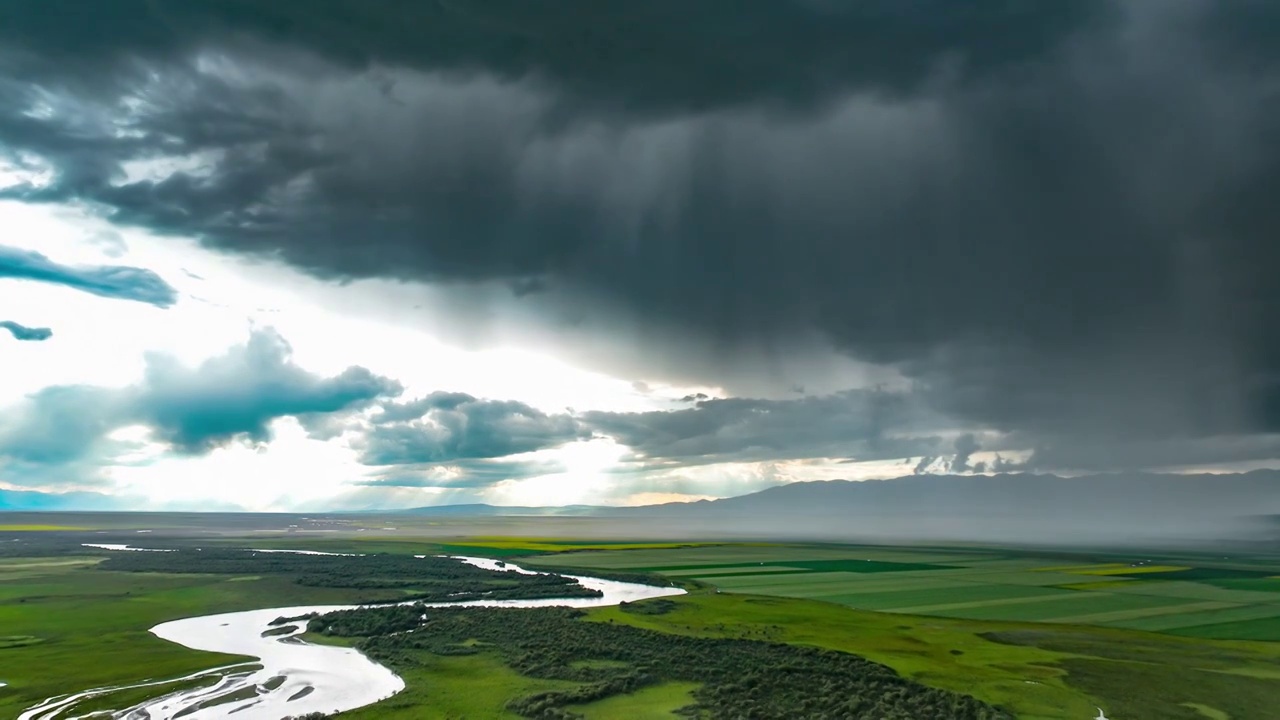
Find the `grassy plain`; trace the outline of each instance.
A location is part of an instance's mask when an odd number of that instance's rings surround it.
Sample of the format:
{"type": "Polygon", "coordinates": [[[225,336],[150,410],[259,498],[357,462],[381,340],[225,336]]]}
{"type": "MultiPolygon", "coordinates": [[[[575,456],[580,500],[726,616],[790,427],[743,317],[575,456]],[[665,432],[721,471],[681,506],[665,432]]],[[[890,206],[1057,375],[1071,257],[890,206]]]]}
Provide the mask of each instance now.
{"type": "MultiPolygon", "coordinates": [[[[622,623],[673,634],[786,642],[851,652],[884,664],[920,682],[969,694],[1001,707],[1024,720],[1056,720],[1092,718],[1102,706],[1111,717],[1133,720],[1194,720],[1222,716],[1242,720],[1271,720],[1280,683],[1280,645],[1205,641],[1107,628],[964,620],[858,611],[829,603],[799,599],[719,593],[706,588],[676,599],[674,611],[655,615],[631,613],[615,607],[588,611],[591,621],[622,623]]],[[[388,701],[343,715],[362,720],[406,720],[410,718],[510,718],[506,702],[536,692],[567,689],[573,684],[523,677],[504,665],[496,655],[440,656],[418,650],[404,672],[408,690],[388,701]]],[[[591,719],[622,720],[663,714],[682,705],[692,687],[663,686],[574,708],[591,719]]]]}
{"type": "MultiPolygon", "coordinates": [[[[1085,718],[1103,706],[1111,717],[1141,720],[1192,720],[1217,717],[1271,719],[1275,697],[1280,697],[1280,644],[1229,641],[1280,638],[1272,619],[1280,616],[1280,595],[1272,577],[1280,566],[1265,558],[1175,557],[1153,562],[1142,553],[1020,551],[1001,548],[936,548],[766,544],[702,544],[679,547],[630,547],[619,544],[592,552],[590,541],[559,541],[561,551],[547,551],[545,540],[506,539],[489,549],[486,538],[449,543],[479,554],[512,555],[525,548],[524,565],[580,570],[620,570],[656,573],[712,587],[681,599],[678,612],[653,616],[629,614],[610,607],[592,611],[594,620],[629,623],[666,632],[764,639],[826,647],[860,654],[928,684],[969,693],[1027,718],[1085,718]],[[1190,636],[1134,632],[1148,625],[1190,636]],[[1202,579],[1156,580],[1163,574],[1202,579]]],[[[384,717],[370,707],[367,718],[384,717]]],[[[447,666],[453,658],[432,659],[447,666]]]]}
{"type": "MultiPolygon", "coordinates": [[[[924,683],[971,694],[1030,719],[1095,717],[1097,706],[1119,720],[1273,719],[1280,688],[1280,644],[1253,640],[1280,640],[1280,561],[1273,557],[1199,553],[1023,550],[976,547],[886,547],[764,543],[631,542],[580,537],[470,535],[344,519],[324,520],[316,532],[202,529],[201,543],[248,547],[405,554],[452,553],[514,558],[531,567],[659,573],[695,588],[671,614],[641,615],[604,607],[589,613],[595,621],[625,623],[676,634],[752,638],[825,647],[863,655],[924,683]]],[[[233,576],[109,572],[96,567],[102,553],[0,558],[0,683],[0,717],[16,717],[21,710],[51,695],[103,685],[175,677],[241,659],[191,651],[156,639],[146,631],[157,623],[181,617],[261,607],[354,601],[357,592],[301,586],[260,572],[233,576]]],[[[420,665],[405,672],[408,689],[391,700],[342,715],[356,720],[514,717],[504,707],[511,698],[563,688],[564,682],[524,678],[491,654],[445,657],[422,653],[420,665]]],[[[691,687],[663,686],[578,707],[589,718],[636,718],[681,706],[691,687]]],[[[60,530],[13,530],[15,537],[65,536],[88,542],[194,542],[159,530],[179,520],[144,518],[155,534],[122,536],[70,531],[57,523],[23,519],[22,527],[55,526],[60,530]]]]}
{"type": "Polygon", "coordinates": [[[344,602],[352,597],[351,592],[309,587],[303,599],[297,586],[278,578],[265,577],[246,580],[221,576],[107,572],[97,569],[100,558],[0,559],[0,627],[6,636],[0,639],[0,681],[9,685],[0,689],[0,718],[17,717],[22,710],[49,697],[66,692],[153,679],[170,678],[249,659],[194,651],[156,638],[147,631],[160,622],[204,614],[310,602],[344,602]]]}
{"type": "Polygon", "coordinates": [[[729,592],[821,600],[864,610],[981,620],[1003,620],[1085,624],[1225,639],[1280,640],[1280,559],[1194,555],[1153,559],[1150,553],[1021,551],[993,548],[897,548],[819,545],[724,546],[633,550],[622,552],[577,552],[534,560],[552,565],[644,571],[699,581],[729,592]]]}
{"type": "Polygon", "coordinates": [[[673,712],[692,703],[691,693],[699,686],[693,683],[670,682],[662,684],[632,693],[613,697],[587,704],[569,706],[570,710],[578,713],[588,720],[660,720],[672,718],[673,712]]]}
{"type": "Polygon", "coordinates": [[[1106,628],[977,621],[857,611],[824,602],[702,591],[679,599],[677,611],[661,615],[637,615],[609,608],[592,611],[592,618],[604,622],[625,622],[665,632],[763,639],[817,646],[855,653],[894,668],[900,673],[924,683],[971,694],[1028,720],[1094,717],[1099,706],[1107,709],[1108,716],[1133,720],[1194,720],[1205,716],[1187,705],[1192,703],[1227,713],[1232,719],[1273,718],[1275,697],[1280,697],[1280,645],[1205,641],[1106,628]]]}
{"type": "Polygon", "coordinates": [[[405,691],[383,702],[342,714],[342,718],[354,720],[454,720],[487,718],[517,720],[521,717],[505,709],[508,700],[539,692],[568,689],[576,684],[560,681],[528,678],[507,667],[497,655],[485,653],[461,656],[440,656],[422,652],[416,654],[417,666],[399,670],[406,683],[405,691]]]}
{"type": "MultiPolygon", "coordinates": [[[[508,667],[496,654],[486,653],[456,656],[442,656],[420,651],[414,655],[416,666],[400,670],[406,682],[406,690],[395,697],[372,706],[343,713],[341,717],[353,720],[443,720],[482,719],[517,720],[521,717],[505,708],[509,700],[537,693],[571,689],[579,684],[571,682],[527,677],[508,667]]],[[[627,695],[622,695],[587,704],[572,706],[572,710],[591,720],[645,720],[674,717],[670,712],[691,703],[689,693],[697,686],[689,683],[668,683],[627,695]]]]}

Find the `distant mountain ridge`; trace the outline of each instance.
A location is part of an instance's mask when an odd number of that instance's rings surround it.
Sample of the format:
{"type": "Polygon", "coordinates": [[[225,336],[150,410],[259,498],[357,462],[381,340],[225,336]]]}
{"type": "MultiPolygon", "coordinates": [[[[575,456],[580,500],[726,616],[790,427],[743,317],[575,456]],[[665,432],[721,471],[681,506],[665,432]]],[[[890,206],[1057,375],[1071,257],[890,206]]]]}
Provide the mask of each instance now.
{"type": "MultiPolygon", "coordinates": [[[[591,531],[622,536],[743,539],[767,537],[797,539],[867,541],[957,541],[1084,544],[1229,541],[1280,542],[1280,471],[1261,470],[1242,474],[1182,474],[1125,473],[1067,477],[1033,474],[1006,474],[987,476],[916,475],[887,480],[798,482],[726,499],[633,507],[449,505],[396,510],[348,510],[342,514],[468,518],[594,518],[601,521],[591,531]]],[[[119,511],[129,507],[117,497],[94,493],[61,494],[0,490],[0,511],[119,511]]]]}
{"type": "Polygon", "coordinates": [[[707,532],[817,536],[1068,541],[1096,538],[1101,542],[1124,539],[1223,539],[1275,527],[1265,516],[1280,514],[1280,471],[1262,470],[1239,474],[1174,474],[1128,473],[1066,477],[1036,474],[971,475],[916,475],[887,480],[794,482],[746,495],[716,500],[633,507],[570,506],[561,508],[507,507],[487,505],[446,506],[405,511],[416,515],[487,516],[545,515],[662,519],[707,532]]]}
{"type": "Polygon", "coordinates": [[[564,506],[501,506],[479,503],[450,505],[428,506],[399,510],[387,511],[396,514],[423,516],[472,517],[527,516],[590,516],[616,509],[602,506],[576,505],[564,506]]]}

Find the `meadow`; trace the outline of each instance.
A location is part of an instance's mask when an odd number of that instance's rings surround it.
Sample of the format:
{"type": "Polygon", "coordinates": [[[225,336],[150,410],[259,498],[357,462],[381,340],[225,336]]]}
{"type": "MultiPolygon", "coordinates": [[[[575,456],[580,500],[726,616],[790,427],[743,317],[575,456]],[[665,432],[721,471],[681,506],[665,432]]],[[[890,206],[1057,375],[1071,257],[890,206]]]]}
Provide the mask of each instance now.
{"type": "MultiPolygon", "coordinates": [[[[120,573],[97,570],[101,557],[0,558],[0,628],[5,636],[26,638],[21,644],[0,643],[0,681],[9,685],[0,689],[0,717],[13,718],[30,705],[57,694],[148,679],[176,677],[216,666],[249,659],[202,653],[154,638],[147,630],[155,624],[184,617],[277,604],[289,604],[295,592],[291,584],[274,578],[120,573]]],[[[335,601],[338,592],[326,591],[335,601]]]]}
{"type": "MultiPolygon", "coordinates": [[[[1201,640],[1147,632],[1078,625],[974,620],[857,610],[824,601],[724,592],[707,586],[670,601],[662,612],[644,613],[620,607],[588,610],[589,621],[630,625],[677,635],[779,642],[848,652],[888,666],[904,676],[925,684],[968,694],[1027,720],[1093,718],[1103,706],[1110,717],[1131,720],[1199,720],[1225,717],[1246,720],[1271,720],[1280,690],[1280,645],[1274,643],[1201,640]]],[[[505,664],[497,654],[457,656],[415,651],[402,672],[410,685],[403,695],[349,714],[361,720],[405,720],[409,718],[520,717],[506,708],[508,702],[530,694],[573,689],[562,681],[524,676],[505,664]]],[[[669,684],[574,707],[583,717],[610,720],[637,717],[632,709],[661,697],[665,708],[679,707],[693,687],[669,684]]],[[[577,562],[577,557],[540,557],[543,562],[577,562]]]]}
{"type": "MultiPolygon", "coordinates": [[[[295,549],[404,555],[454,553],[514,558],[526,566],[594,573],[659,574],[692,590],[668,612],[650,614],[611,607],[589,610],[586,621],[624,624],[675,635],[782,642],[854,653],[926,685],[969,694],[1023,719],[1093,718],[1101,706],[1116,720],[1199,720],[1217,718],[1272,720],[1280,685],[1280,563],[1267,554],[962,547],[902,547],[766,543],[656,542],[542,534],[501,535],[490,520],[483,535],[466,535],[458,523],[432,532],[351,519],[315,521],[323,530],[303,533],[214,527],[206,517],[200,533],[164,531],[164,523],[146,518],[147,536],[114,524],[111,532],[62,530],[73,523],[22,519],[21,525],[61,525],[59,531],[15,530],[0,555],[0,683],[0,717],[10,717],[47,696],[97,686],[181,675],[242,659],[187,650],[149,635],[148,628],[168,620],[225,611],[313,603],[349,603],[368,596],[368,589],[304,586],[266,567],[219,575],[178,572],[124,572],[102,569],[107,553],[80,548],[80,541],[295,549]]],[[[516,717],[507,704],[530,694],[571,690],[566,681],[525,676],[491,652],[456,657],[415,650],[413,664],[400,669],[407,690],[386,702],[342,714],[357,720],[516,717]]],[[[588,719],[660,717],[685,704],[698,685],[673,681],[571,707],[588,719]]],[[[73,526],[96,526],[78,518],[73,526]]]]}
{"type": "MultiPolygon", "coordinates": [[[[681,699],[676,687],[690,688],[688,716],[719,720],[744,718],[847,717],[905,720],[948,718],[955,720],[1011,720],[1011,714],[961,692],[948,691],[906,678],[890,668],[857,655],[806,645],[774,642],[764,638],[669,632],[611,619],[600,622],[581,611],[562,608],[471,608],[430,610],[402,616],[400,609],[362,609],[312,620],[312,631],[365,636],[356,646],[391,668],[415,668],[424,654],[451,657],[481,654],[500,657],[505,665],[526,677],[573,682],[575,686],[556,692],[541,692],[511,699],[504,708],[530,718],[567,719],[573,706],[595,715],[636,706],[641,695],[671,703],[681,699]]],[[[623,615],[655,616],[676,612],[681,606],[680,596],[616,606],[623,615]]]]}
{"type": "Polygon", "coordinates": [[[629,614],[612,607],[593,612],[595,621],[625,622],[665,632],[766,639],[851,652],[892,667],[905,676],[930,685],[969,694],[1025,719],[1090,718],[1103,706],[1110,717],[1132,720],[1195,720],[1213,716],[1214,709],[1232,718],[1272,718],[1280,687],[1280,647],[1267,643],[1200,641],[1149,633],[1101,628],[961,620],[852,610],[828,603],[808,600],[708,592],[680,598],[676,611],[654,616],[629,614]]]}
{"type": "Polygon", "coordinates": [[[821,600],[863,610],[977,620],[1002,620],[1094,625],[1208,638],[1280,641],[1280,560],[1263,557],[1104,551],[1088,552],[1020,551],[996,548],[893,548],[867,546],[789,545],[727,546],[636,550],[624,552],[578,552],[540,559],[549,565],[643,571],[710,584],[724,592],[821,600]]]}

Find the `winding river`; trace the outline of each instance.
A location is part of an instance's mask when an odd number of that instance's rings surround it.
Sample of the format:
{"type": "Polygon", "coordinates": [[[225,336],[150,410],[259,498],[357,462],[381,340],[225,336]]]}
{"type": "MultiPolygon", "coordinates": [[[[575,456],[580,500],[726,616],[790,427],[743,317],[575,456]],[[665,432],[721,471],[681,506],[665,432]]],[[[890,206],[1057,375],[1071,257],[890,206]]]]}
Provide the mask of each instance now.
{"type": "MultiPolygon", "coordinates": [[[[124,690],[172,685],[177,689],[126,709],[92,715],[115,720],[211,720],[218,717],[239,720],[272,720],[315,712],[330,713],[364,707],[404,690],[404,681],[387,668],[375,663],[354,649],[310,644],[297,637],[305,630],[301,623],[274,629],[270,623],[277,618],[350,609],[357,606],[300,606],[246,611],[182,619],[158,625],[150,630],[157,637],[197,650],[255,657],[257,661],[215,668],[184,677],[101,688],[51,698],[25,711],[17,720],[74,720],[77,704],[124,690]]],[[[434,604],[430,606],[546,607],[551,606],[596,607],[685,593],[684,589],[636,584],[572,575],[584,587],[600,590],[604,596],[591,598],[483,601],[434,604]]],[[[531,573],[515,565],[482,558],[458,557],[461,561],[491,570],[531,573]]],[[[138,547],[97,545],[112,550],[145,551],[138,547]]]]}

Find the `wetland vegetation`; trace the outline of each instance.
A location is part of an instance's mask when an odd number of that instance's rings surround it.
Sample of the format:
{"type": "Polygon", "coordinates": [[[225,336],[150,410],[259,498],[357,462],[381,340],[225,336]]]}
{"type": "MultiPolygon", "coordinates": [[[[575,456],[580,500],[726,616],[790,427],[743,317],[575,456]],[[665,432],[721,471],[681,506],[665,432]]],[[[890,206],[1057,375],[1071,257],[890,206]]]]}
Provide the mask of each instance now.
{"type": "Polygon", "coordinates": [[[303,587],[347,589],[377,593],[376,602],[448,602],[553,598],[601,597],[600,591],[584,587],[571,578],[548,572],[530,574],[491,571],[447,557],[381,554],[361,555],[336,555],[256,552],[252,550],[186,547],[170,552],[123,552],[111,554],[102,564],[102,570],[141,573],[189,573],[231,575],[265,574],[288,579],[303,587]]]}
{"type": "Polygon", "coordinates": [[[675,635],[613,622],[589,622],[584,611],[561,608],[514,609],[496,608],[372,608],[335,613],[311,621],[312,629],[326,634],[363,637],[356,647],[393,668],[416,664],[416,650],[447,656],[494,652],[511,668],[525,677],[573,682],[573,688],[538,692],[508,701],[507,709],[524,717],[554,720],[583,717],[570,709],[672,683],[694,686],[690,704],[678,710],[683,715],[718,719],[825,718],[860,717],[905,720],[927,717],[963,720],[1004,720],[1011,715],[959,693],[936,689],[904,678],[889,668],[848,653],[760,640],[675,635]]]}
{"type": "MultiPolygon", "coordinates": [[[[1267,552],[1074,550],[981,547],[905,547],[771,543],[658,543],[507,537],[432,536],[425,526],[374,535],[356,533],[357,520],[343,518],[344,532],[317,534],[227,532],[200,538],[158,531],[142,540],[124,530],[25,531],[0,543],[0,682],[0,717],[12,717],[46,697],[83,688],[182,676],[247,658],[198,652],[158,639],[147,630],[165,621],[223,612],[300,605],[339,605],[436,596],[447,584],[452,592],[541,592],[546,580],[412,557],[454,551],[503,558],[533,570],[685,585],[689,595],[572,612],[459,610],[456,615],[386,607],[386,625],[357,626],[356,615],[332,618],[307,636],[316,642],[364,647],[396,668],[407,688],[390,699],[341,714],[353,720],[522,717],[572,712],[587,718],[669,717],[684,707],[714,718],[716,692],[736,675],[681,664],[712,647],[726,662],[800,663],[838,653],[835,664],[877,677],[887,667],[900,679],[884,682],[910,696],[918,688],[971,698],[989,711],[1032,720],[1093,718],[1099,706],[1114,720],[1270,720],[1280,689],[1280,643],[1272,641],[1280,566],[1267,552]],[[122,553],[84,548],[81,543],[129,543],[177,549],[174,553],[122,553]],[[246,552],[245,547],[351,553],[347,556],[246,552]],[[466,618],[493,618],[492,626],[477,631],[466,618]],[[430,634],[416,628],[424,614],[436,624],[430,634]]],[[[769,694],[796,700],[783,675],[762,682],[769,694]]],[[[842,717],[825,706],[792,717],[842,717]]],[[[842,697],[869,697],[853,687],[842,697]]]]}

